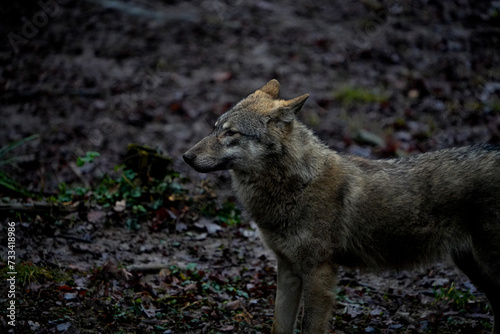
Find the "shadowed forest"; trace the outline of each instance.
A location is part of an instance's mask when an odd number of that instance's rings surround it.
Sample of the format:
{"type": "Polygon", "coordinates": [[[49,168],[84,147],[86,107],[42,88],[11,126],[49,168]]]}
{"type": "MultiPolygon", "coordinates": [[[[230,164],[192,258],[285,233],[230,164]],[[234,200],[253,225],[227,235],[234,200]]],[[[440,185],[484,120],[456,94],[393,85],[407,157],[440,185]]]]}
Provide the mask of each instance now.
{"type": "MultiPolygon", "coordinates": [[[[448,147],[481,143],[500,144],[500,2],[456,0],[266,1],[90,0],[22,0],[2,4],[0,13],[0,275],[5,284],[0,295],[0,333],[270,333],[276,288],[276,259],[260,240],[255,226],[233,196],[228,172],[198,174],[183,162],[182,153],[212,131],[216,118],[273,77],[280,81],[282,98],[311,94],[299,118],[334,150],[374,158],[395,158],[448,147]]],[[[331,322],[330,333],[490,333],[494,317],[485,297],[451,264],[441,263],[411,271],[373,273],[342,269],[337,290],[337,304],[331,322]]]]}

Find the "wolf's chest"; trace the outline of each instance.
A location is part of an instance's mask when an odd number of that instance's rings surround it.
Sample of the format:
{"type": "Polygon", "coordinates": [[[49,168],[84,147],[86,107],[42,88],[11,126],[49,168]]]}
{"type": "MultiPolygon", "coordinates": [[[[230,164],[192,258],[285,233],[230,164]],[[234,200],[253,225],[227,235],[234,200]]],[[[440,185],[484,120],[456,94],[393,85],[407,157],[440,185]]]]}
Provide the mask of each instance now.
{"type": "Polygon", "coordinates": [[[257,223],[278,223],[283,224],[290,220],[298,220],[297,213],[301,211],[300,202],[301,202],[302,192],[297,190],[296,186],[294,187],[274,182],[261,180],[255,182],[243,181],[238,178],[233,176],[233,187],[236,192],[238,198],[248,212],[257,223]]]}

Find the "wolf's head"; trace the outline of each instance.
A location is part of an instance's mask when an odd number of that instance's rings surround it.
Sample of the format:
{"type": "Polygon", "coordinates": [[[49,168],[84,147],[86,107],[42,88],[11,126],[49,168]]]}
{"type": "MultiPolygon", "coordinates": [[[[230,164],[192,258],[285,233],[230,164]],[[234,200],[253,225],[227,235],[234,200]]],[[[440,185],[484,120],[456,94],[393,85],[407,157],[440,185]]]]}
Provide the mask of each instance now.
{"type": "Polygon", "coordinates": [[[290,100],[279,99],[279,84],[277,80],[272,80],[244,99],[227,112],[220,116],[215,125],[214,131],[208,136],[203,139],[183,155],[184,160],[198,172],[207,172],[230,169],[244,172],[261,171],[266,168],[266,161],[281,153],[283,148],[283,143],[293,128],[296,115],[310,95],[306,94],[290,100]]]}

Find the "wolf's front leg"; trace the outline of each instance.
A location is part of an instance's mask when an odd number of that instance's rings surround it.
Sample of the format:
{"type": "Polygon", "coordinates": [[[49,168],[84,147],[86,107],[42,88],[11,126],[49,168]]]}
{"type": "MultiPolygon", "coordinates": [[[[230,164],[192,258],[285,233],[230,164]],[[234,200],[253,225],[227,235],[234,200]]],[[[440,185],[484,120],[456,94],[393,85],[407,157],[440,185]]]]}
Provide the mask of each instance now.
{"type": "Polygon", "coordinates": [[[294,273],[291,263],[279,256],[278,257],[277,294],[275,304],[275,312],[271,334],[293,334],[294,332],[297,315],[300,303],[302,290],[302,280],[298,275],[294,273]]]}
{"type": "Polygon", "coordinates": [[[304,312],[301,334],[317,334],[326,333],[328,325],[331,315],[334,303],[334,291],[337,278],[338,266],[325,262],[317,265],[308,275],[304,277],[303,284],[304,312]]]}

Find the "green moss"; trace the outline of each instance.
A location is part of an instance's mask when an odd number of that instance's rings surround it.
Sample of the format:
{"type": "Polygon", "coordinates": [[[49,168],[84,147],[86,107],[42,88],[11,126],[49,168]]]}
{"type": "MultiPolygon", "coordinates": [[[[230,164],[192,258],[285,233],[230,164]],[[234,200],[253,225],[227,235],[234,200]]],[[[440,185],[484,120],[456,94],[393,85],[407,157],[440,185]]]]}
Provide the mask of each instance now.
{"type": "MultiPolygon", "coordinates": [[[[62,282],[70,279],[69,275],[58,269],[49,268],[35,265],[29,262],[21,262],[23,263],[16,264],[14,272],[16,272],[16,282],[22,285],[26,285],[32,282],[37,282],[41,283],[49,281],[62,282]]],[[[0,271],[0,276],[3,281],[12,275],[7,274],[13,270],[8,268],[7,266],[0,271]]]]}
{"type": "Polygon", "coordinates": [[[387,93],[383,92],[373,92],[368,90],[364,88],[358,87],[345,86],[334,94],[334,98],[340,101],[345,104],[360,103],[378,103],[387,102],[389,97],[387,93]]]}

